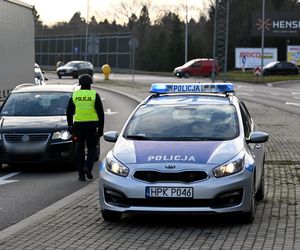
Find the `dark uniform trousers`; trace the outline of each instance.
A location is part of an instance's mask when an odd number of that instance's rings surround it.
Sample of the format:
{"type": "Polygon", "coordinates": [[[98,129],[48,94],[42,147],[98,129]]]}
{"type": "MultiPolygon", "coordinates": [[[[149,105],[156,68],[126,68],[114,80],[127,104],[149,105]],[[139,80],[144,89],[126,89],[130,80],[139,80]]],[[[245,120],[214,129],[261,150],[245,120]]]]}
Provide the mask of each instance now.
{"type": "Polygon", "coordinates": [[[92,171],[94,162],[95,162],[96,152],[96,147],[99,140],[99,137],[97,133],[97,127],[95,126],[76,126],[76,122],[74,125],[75,129],[76,139],[77,144],[76,153],[76,165],[78,170],[79,176],[84,176],[85,172],[85,169],[92,171]],[[87,147],[88,151],[87,155],[85,160],[85,146],[87,147]]]}

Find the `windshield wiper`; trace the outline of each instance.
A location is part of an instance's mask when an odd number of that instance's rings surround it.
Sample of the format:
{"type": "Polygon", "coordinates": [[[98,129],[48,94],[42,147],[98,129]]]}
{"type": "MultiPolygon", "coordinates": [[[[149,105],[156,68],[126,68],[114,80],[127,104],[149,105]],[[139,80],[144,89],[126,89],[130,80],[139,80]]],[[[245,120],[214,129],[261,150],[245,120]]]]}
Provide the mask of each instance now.
{"type": "Polygon", "coordinates": [[[143,135],[127,135],[126,138],[129,139],[144,140],[150,140],[152,139],[143,135]]]}

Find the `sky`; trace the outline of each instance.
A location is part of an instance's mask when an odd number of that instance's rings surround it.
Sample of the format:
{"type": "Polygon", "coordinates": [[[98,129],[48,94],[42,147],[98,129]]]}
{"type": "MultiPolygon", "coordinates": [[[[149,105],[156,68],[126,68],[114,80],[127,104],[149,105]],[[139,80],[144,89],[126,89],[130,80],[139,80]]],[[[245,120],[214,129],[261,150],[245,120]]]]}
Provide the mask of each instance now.
{"type": "Polygon", "coordinates": [[[110,21],[115,20],[121,24],[128,21],[128,17],[134,12],[138,17],[141,9],[141,3],[146,3],[149,9],[150,17],[152,21],[159,17],[164,11],[169,10],[178,14],[183,19],[185,19],[186,11],[186,2],[188,7],[188,19],[193,18],[198,20],[201,12],[204,12],[211,0],[19,0],[31,5],[34,5],[37,11],[40,16],[40,20],[45,24],[50,25],[60,21],[69,21],[75,12],[80,12],[82,17],[86,17],[88,12],[89,20],[91,16],[95,16],[98,22],[104,20],[105,18],[110,21]],[[89,1],[89,8],[87,8],[88,4],[89,1]]]}

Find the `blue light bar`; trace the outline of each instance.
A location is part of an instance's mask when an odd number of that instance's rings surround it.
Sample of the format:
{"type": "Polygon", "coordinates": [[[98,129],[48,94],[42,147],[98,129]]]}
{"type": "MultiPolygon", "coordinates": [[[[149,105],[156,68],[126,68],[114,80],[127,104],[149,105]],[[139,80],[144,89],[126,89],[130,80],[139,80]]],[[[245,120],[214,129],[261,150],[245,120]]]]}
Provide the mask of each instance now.
{"type": "Polygon", "coordinates": [[[176,83],[172,84],[168,83],[153,83],[150,89],[151,94],[152,93],[164,94],[169,93],[227,93],[234,92],[234,85],[231,83],[211,83],[213,84],[207,83],[182,83],[178,84],[176,83]]]}

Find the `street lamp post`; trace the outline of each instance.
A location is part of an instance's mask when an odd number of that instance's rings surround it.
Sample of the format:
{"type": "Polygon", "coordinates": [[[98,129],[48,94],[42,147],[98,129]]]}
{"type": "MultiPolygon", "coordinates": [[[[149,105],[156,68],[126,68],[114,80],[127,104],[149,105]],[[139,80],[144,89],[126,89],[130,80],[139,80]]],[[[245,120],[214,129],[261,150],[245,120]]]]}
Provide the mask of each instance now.
{"type": "Polygon", "coordinates": [[[185,32],[185,62],[187,62],[188,58],[188,0],[186,0],[186,17],[185,32]]]}
{"type": "Polygon", "coordinates": [[[215,1],[215,5],[214,22],[214,27],[213,44],[213,57],[212,74],[212,83],[216,82],[215,81],[215,68],[216,52],[216,29],[217,13],[217,8],[218,0],[215,1]]]}
{"type": "Polygon", "coordinates": [[[85,37],[85,61],[87,61],[88,57],[88,28],[89,12],[89,0],[87,0],[87,9],[86,22],[85,37]]]}

